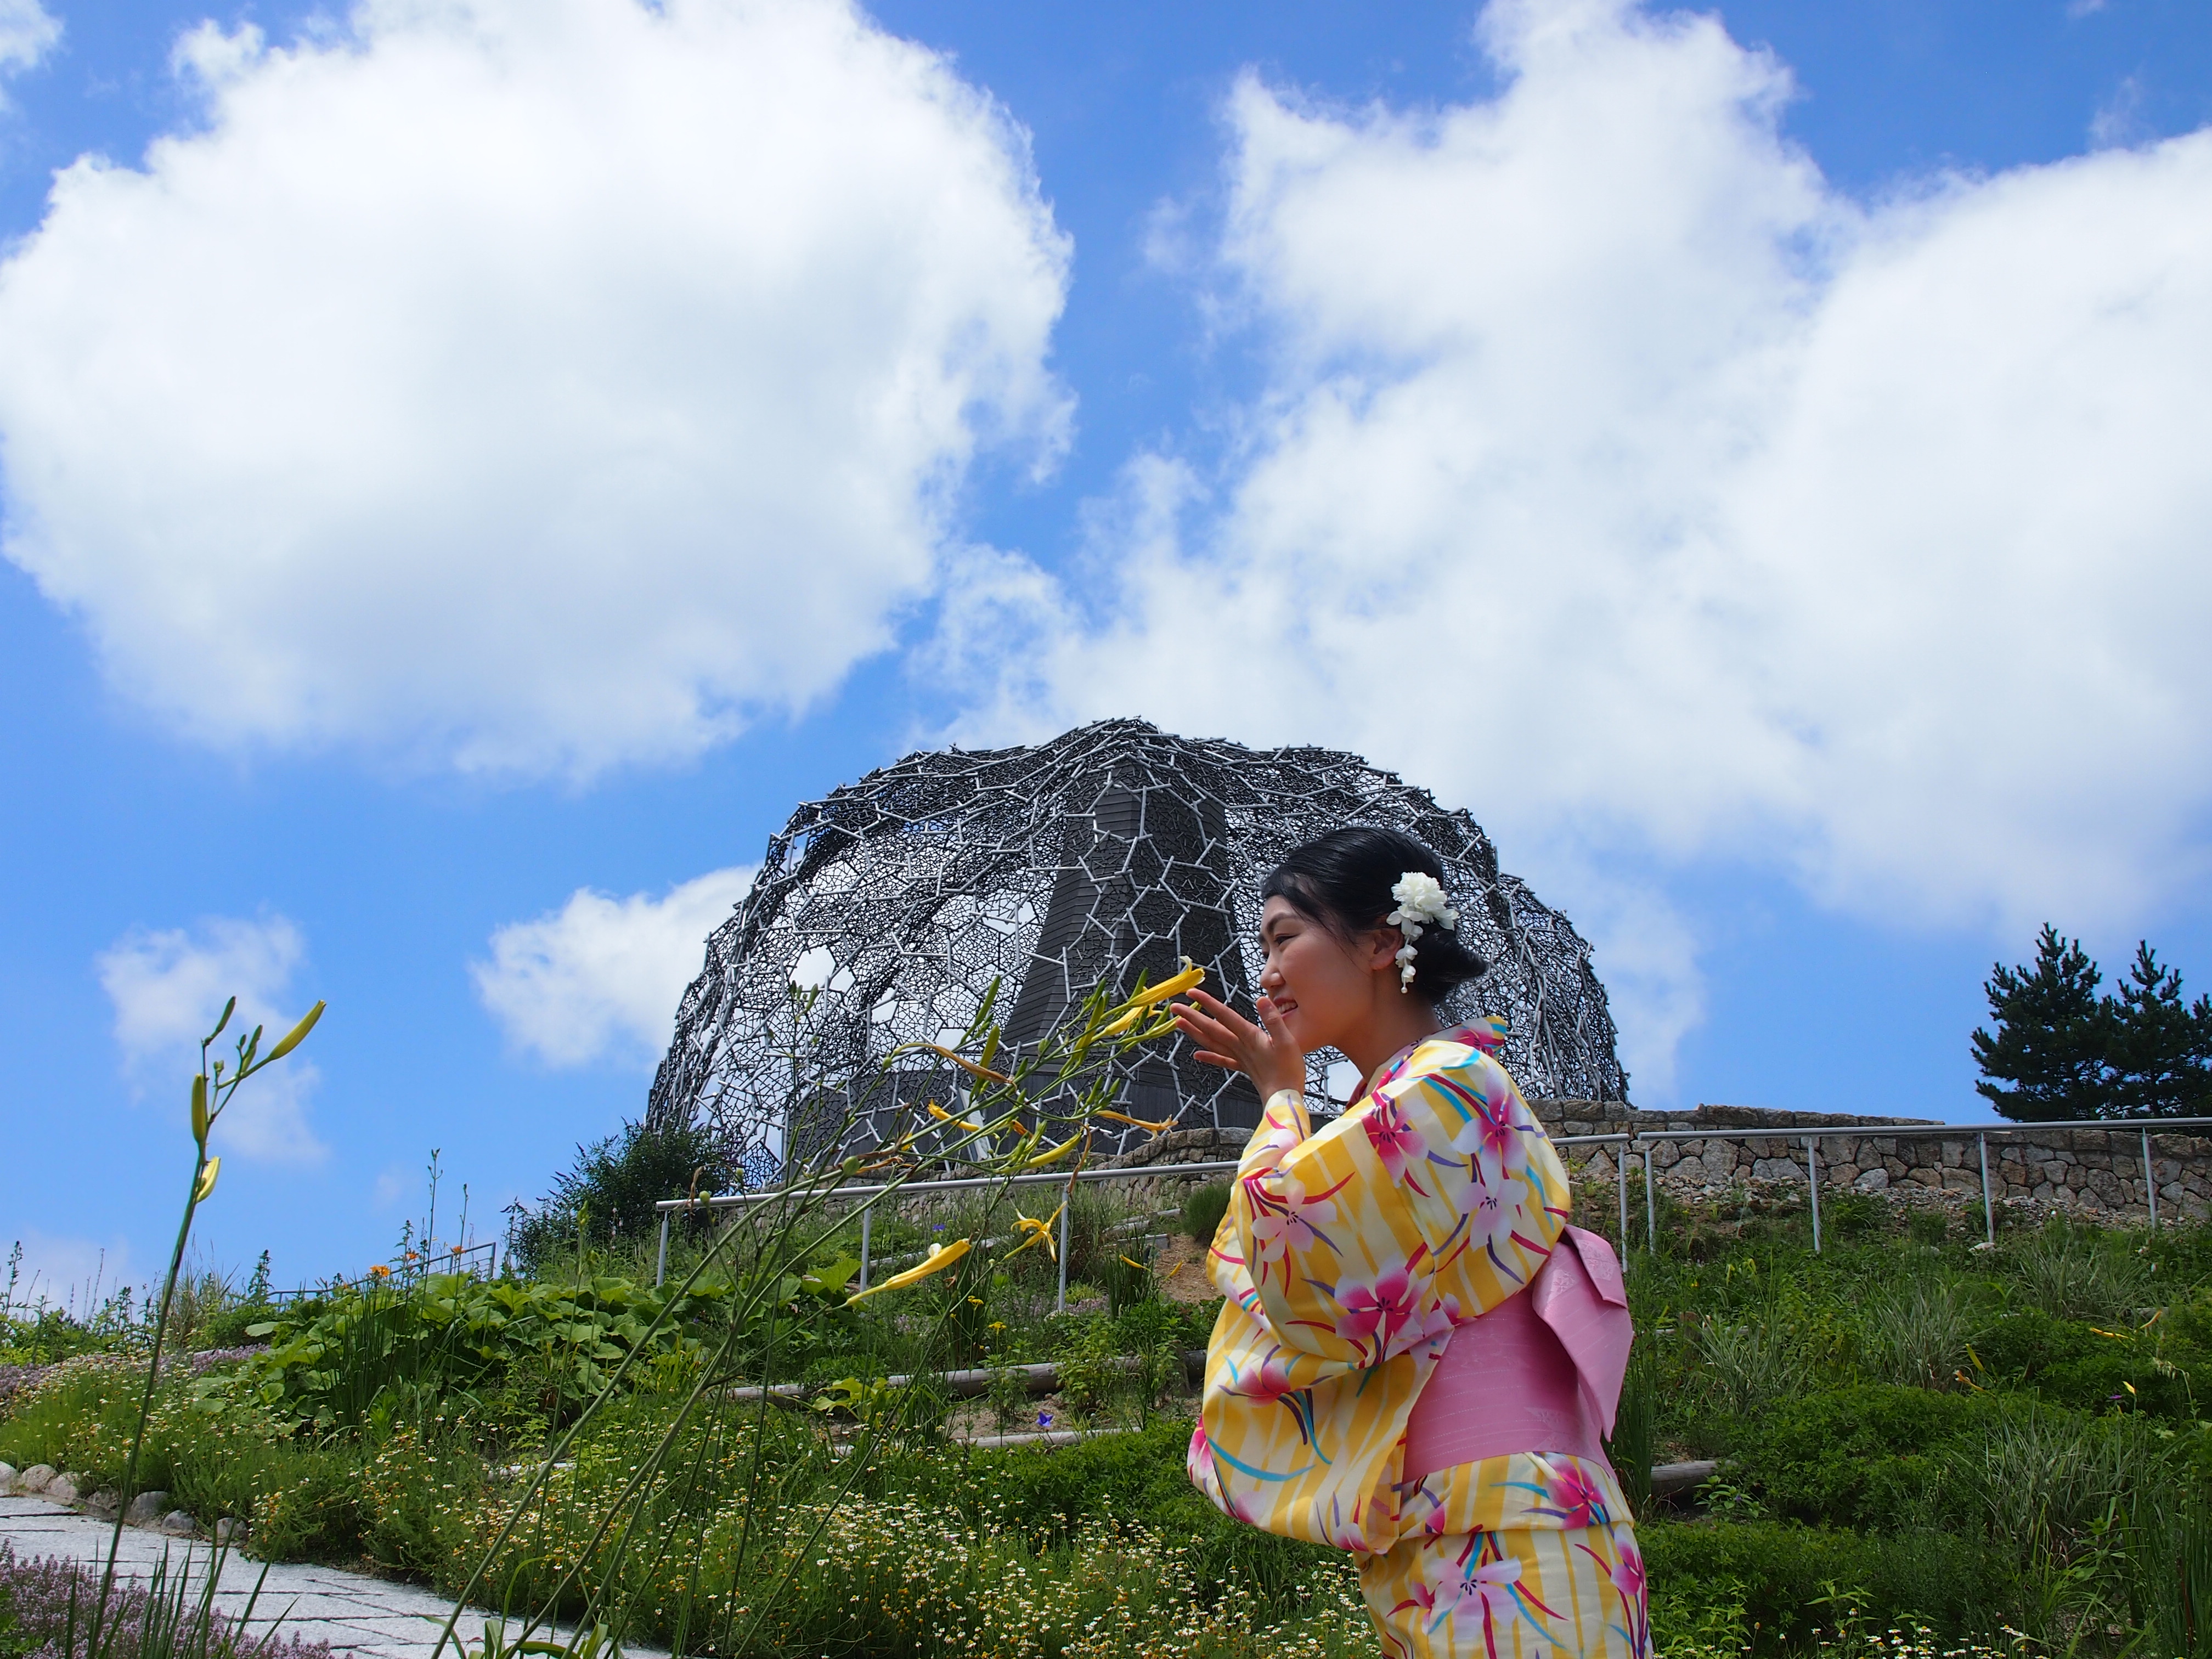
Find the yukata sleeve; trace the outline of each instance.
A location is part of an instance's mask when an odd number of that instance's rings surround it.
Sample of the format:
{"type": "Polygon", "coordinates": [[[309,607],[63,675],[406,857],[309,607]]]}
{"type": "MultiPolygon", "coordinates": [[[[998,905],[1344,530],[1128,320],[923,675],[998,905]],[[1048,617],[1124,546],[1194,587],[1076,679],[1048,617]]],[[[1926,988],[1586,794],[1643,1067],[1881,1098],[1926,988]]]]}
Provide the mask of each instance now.
{"type": "Polygon", "coordinates": [[[1302,1103],[1287,1091],[1274,1097],[1241,1163],[1230,1212],[1251,1290],[1240,1299],[1282,1347],[1291,1383],[1378,1364],[1431,1340],[1524,1287],[1547,1257],[1566,1220],[1566,1178],[1547,1135],[1501,1066],[1472,1046],[1438,1042],[1417,1053],[1413,1063],[1359,1108],[1310,1137],[1302,1103]]]}

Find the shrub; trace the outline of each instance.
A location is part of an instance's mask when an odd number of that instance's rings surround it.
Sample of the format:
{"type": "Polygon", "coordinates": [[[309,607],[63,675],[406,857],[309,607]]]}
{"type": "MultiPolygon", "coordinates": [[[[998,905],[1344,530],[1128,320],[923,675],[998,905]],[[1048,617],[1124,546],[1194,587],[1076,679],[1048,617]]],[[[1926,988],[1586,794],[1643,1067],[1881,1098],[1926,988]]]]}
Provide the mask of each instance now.
{"type": "Polygon", "coordinates": [[[1778,1515],[1811,1523],[1907,1529],[1925,1521],[1927,1499],[1943,1453],[1954,1439],[1984,1432],[2004,1414],[2006,1407],[1989,1395],[1940,1393],[1893,1385],[1864,1383],[1777,1404],[1762,1418],[1741,1422],[1733,1447],[1743,1479],[1778,1515]]]}
{"type": "Polygon", "coordinates": [[[2055,1318],[2038,1308],[2028,1308],[1998,1319],[1978,1336],[1975,1349],[1991,1379],[2030,1390],[2053,1403],[2094,1413],[2117,1404],[2183,1421],[2195,1420],[2197,1414],[2189,1372],[2171,1364],[2161,1366],[2154,1341],[2130,1329],[2113,1331],[2083,1322],[2055,1318]]]}
{"type": "Polygon", "coordinates": [[[1916,1209],[1907,1219],[1907,1234],[1914,1243],[1928,1246],[1942,1245],[1948,1232],[1948,1218],[1939,1209],[1916,1209]]]}
{"type": "Polygon", "coordinates": [[[2149,1261],[2122,1242],[2056,1223],[2014,1252],[2010,1264],[2028,1301],[2052,1317],[2111,1323],[2130,1320],[2153,1296],[2149,1261]]]}
{"type": "Polygon", "coordinates": [[[1974,1306],[1966,1287],[1949,1280],[1922,1273],[1869,1297],[1865,1307],[1865,1346],[1871,1368],[1882,1382],[1948,1390],[1960,1374],[1973,1364],[1972,1345],[1988,1322],[1974,1306]]]}
{"type": "Polygon", "coordinates": [[[269,1561],[307,1559],[350,1563],[360,1556],[370,1516],[362,1484],[362,1456],[350,1446],[324,1447],[297,1441],[278,1441],[265,1447],[253,1469],[255,1496],[247,1553],[269,1561]]]}
{"type": "Polygon", "coordinates": [[[1023,1517],[1036,1547],[1068,1546],[1085,1525],[1109,1518],[1139,1525],[1180,1545],[1186,1540],[1199,1585],[1243,1584],[1266,1607],[1279,1613],[1294,1609],[1314,1573],[1345,1559],[1340,1552],[1264,1533],[1224,1516],[1191,1486],[1184,1468],[1191,1427],[1187,1420],[1160,1423],[1139,1432],[1096,1438],[1052,1450],[1022,1447],[975,1454],[964,1467],[950,1470],[973,1516],[995,1512],[1023,1517]]]}
{"type": "Polygon", "coordinates": [[[510,1233],[511,1254],[525,1270],[535,1273],[553,1265],[580,1248],[647,1237],[659,1229],[658,1201],[691,1194],[720,1191],[734,1175],[717,1136],[707,1127],[683,1124],[649,1127],[631,1122],[615,1135],[578,1148],[575,1165],[554,1178],[553,1190],[538,1208],[519,1216],[510,1233]]]}
{"type": "Polygon", "coordinates": [[[1817,1628],[1834,1628],[1845,1609],[1902,1625],[1922,1620],[1940,1631],[1955,1632],[1980,1624],[2005,1602],[2009,1583],[2002,1565],[1968,1541],[1927,1529],[1886,1538],[1769,1521],[1717,1526],[1656,1521],[1638,1528],[1652,1589],[1655,1627],[1694,1623],[1696,1612],[1738,1607],[1747,1637],[1752,1626],[1790,1642],[1806,1642],[1817,1628]]]}
{"type": "MultiPolygon", "coordinates": [[[[21,1468],[42,1462],[88,1477],[98,1486],[113,1486],[120,1481],[136,1429],[146,1373],[145,1360],[116,1354],[86,1354],[63,1363],[10,1401],[7,1417],[0,1421],[0,1459],[21,1468]]],[[[142,1462],[140,1486],[166,1485],[167,1460],[156,1450],[150,1461],[142,1462]]]]}
{"type": "Polygon", "coordinates": [[[216,1386],[324,1429],[374,1424],[385,1428],[409,1415],[419,1419],[465,1396],[485,1410],[496,1400],[506,1412],[533,1413],[555,1421],[597,1393],[613,1368],[641,1341],[658,1354],[696,1349],[685,1325],[711,1314],[728,1296],[727,1281],[702,1285],[682,1297],[623,1279],[602,1278],[578,1286],[431,1274],[402,1289],[373,1282],[306,1304],[255,1330],[270,1337],[270,1347],[244,1362],[233,1382],[216,1386]],[[653,1328],[664,1306],[671,1316],[653,1328]]]}
{"type": "Polygon", "coordinates": [[[1192,1241],[1202,1247],[1209,1246],[1227,1212],[1231,1200],[1231,1182],[1220,1180],[1199,1188],[1184,1200],[1181,1218],[1182,1230],[1192,1241]]]}

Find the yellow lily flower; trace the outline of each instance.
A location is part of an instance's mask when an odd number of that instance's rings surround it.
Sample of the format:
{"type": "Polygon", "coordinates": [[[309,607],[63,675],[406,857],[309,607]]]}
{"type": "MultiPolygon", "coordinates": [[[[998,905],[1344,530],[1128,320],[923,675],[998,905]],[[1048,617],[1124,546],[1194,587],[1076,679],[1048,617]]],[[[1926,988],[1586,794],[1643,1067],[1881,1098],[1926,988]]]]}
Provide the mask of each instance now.
{"type": "Polygon", "coordinates": [[[1153,1121],[1137,1119],[1115,1110],[1102,1109],[1093,1115],[1097,1117],[1145,1129],[1155,1134],[1165,1132],[1173,1127],[1174,1120],[1153,1121]]]}
{"type": "Polygon", "coordinates": [[[1129,1030],[1144,1016],[1145,1009],[1140,1006],[1130,1010],[1101,1028],[1100,1036],[1115,1036],[1129,1030]]]}
{"type": "Polygon", "coordinates": [[[971,1249],[971,1240],[963,1239],[949,1245],[933,1244],[927,1259],[920,1264],[848,1297],[846,1306],[884,1291],[905,1287],[934,1273],[956,1266],[971,1249]]]}
{"type": "Polygon", "coordinates": [[[897,1054],[914,1049],[927,1050],[951,1061],[975,1077],[1004,1085],[1009,1085],[1012,1080],[1005,1075],[970,1060],[951,1050],[932,1042],[915,1042],[902,1045],[892,1052],[897,1054]]]}
{"type": "Polygon", "coordinates": [[[1118,1257],[1122,1263],[1140,1271],[1149,1271],[1148,1264],[1134,1260],[1124,1255],[1118,1257]]]}
{"type": "Polygon", "coordinates": [[[1182,970],[1171,977],[1137,993],[1121,1006],[1133,1011],[1138,1011],[1194,988],[1204,981],[1206,975],[1204,969],[1194,964],[1188,957],[1179,958],[1182,964],[1182,970]]]}
{"type": "Polygon", "coordinates": [[[204,1202],[210,1197],[215,1188],[222,1160],[219,1157],[208,1158],[198,1178],[194,1192],[195,1202],[204,1202]]]}
{"type": "Polygon", "coordinates": [[[1019,1164],[1013,1167],[1022,1171],[1033,1170],[1060,1160],[1082,1143],[1084,1137],[1079,1132],[1057,1146],[1019,1164]]]}
{"type": "Polygon", "coordinates": [[[927,1111],[939,1120],[972,1132],[981,1132],[983,1127],[981,1123],[959,1118],[946,1111],[933,1101],[927,1103],[927,1111]]]}
{"type": "Polygon", "coordinates": [[[1055,1211],[1050,1218],[1044,1220],[1017,1214],[1017,1228],[1028,1236],[1002,1259],[1002,1262],[1033,1246],[1042,1244],[1052,1259],[1057,1261],[1054,1228],[1065,1206],[1064,1202],[1061,1208],[1055,1211]]]}

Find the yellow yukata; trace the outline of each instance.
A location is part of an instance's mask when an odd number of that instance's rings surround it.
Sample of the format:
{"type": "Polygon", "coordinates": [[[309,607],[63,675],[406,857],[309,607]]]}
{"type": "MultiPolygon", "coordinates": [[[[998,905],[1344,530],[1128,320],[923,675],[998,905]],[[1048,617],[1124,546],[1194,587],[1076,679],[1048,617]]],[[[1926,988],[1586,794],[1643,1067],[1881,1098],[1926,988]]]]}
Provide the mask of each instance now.
{"type": "Polygon", "coordinates": [[[1532,1449],[1403,1478],[1407,1421],[1455,1323],[1473,1319],[1524,1289],[1547,1261],[1570,1218],[1567,1173],[1543,1128],[1493,1054],[1504,1022],[1487,1019],[1425,1039],[1383,1065],[1346,1114],[1315,1135],[1298,1094],[1278,1092],[1248,1146],[1208,1261],[1212,1280],[1226,1298],[1209,1344],[1201,1415],[1188,1457],[1192,1481],[1228,1515],[1271,1532],[1356,1552],[1365,1598],[1391,1659],[1473,1654],[1646,1656],[1650,1649],[1643,1566],[1626,1503],[1610,1467],[1589,1459],[1532,1449]]]}

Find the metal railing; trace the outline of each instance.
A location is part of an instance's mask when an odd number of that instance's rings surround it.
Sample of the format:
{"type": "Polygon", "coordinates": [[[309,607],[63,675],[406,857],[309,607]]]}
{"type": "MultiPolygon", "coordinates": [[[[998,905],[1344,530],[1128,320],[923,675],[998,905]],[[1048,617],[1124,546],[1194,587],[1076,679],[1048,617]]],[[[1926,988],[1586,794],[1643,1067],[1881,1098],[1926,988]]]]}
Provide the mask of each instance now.
{"type": "Polygon", "coordinates": [[[2151,1144],[2154,1134],[2185,1133],[2212,1127],[2212,1117],[2175,1118],[2069,1121],[1996,1125],[1924,1125],[1869,1123],[1783,1128],[1638,1129],[1609,1134],[1553,1138],[1555,1146],[1619,1145],[1623,1148],[1615,1170],[1620,1209],[1620,1249],[1625,1258],[1628,1249],[1628,1159],[1640,1153],[1645,1190],[1646,1251],[1656,1251],[1656,1211],[1651,1152],[1660,1142],[1755,1141],[1798,1141],[1803,1148],[1814,1251],[1822,1249],[1818,1143],[1832,1139],[1928,1139],[1976,1142],[1987,1242],[1995,1243],[1994,1201],[1988,1154],[1989,1139],[2027,1137],[2088,1131],[2106,1133],[2135,1130],[2139,1135],[2149,1224],[2158,1227],[2157,1186],[2151,1144]]]}
{"type": "MultiPolygon", "coordinates": [[[[1995,1243],[1994,1201],[1988,1156],[1988,1139],[2090,1131],[2108,1133],[2132,1129],[2139,1132],[2150,1225],[2158,1227],[2157,1187],[2150,1146],[2152,1135],[2212,1128],[2212,1117],[2075,1121],[1996,1125],[1865,1124],[1785,1128],[1638,1129],[1589,1135],[1551,1137],[1557,1148],[1620,1146],[1614,1170],[1619,1205],[1619,1243],[1624,1261],[1629,1252],[1629,1160],[1640,1153],[1644,1188],[1647,1252],[1656,1250],[1656,1209],[1652,1153],[1659,1142],[1799,1141],[1804,1151],[1814,1251],[1822,1250],[1818,1143],[1827,1139],[1976,1140],[1987,1240],[1995,1243]]],[[[660,1219],[655,1285],[665,1283],[672,1217],[678,1212],[741,1207],[799,1197],[860,1200],[894,1192],[901,1195],[1127,1179],[1172,1179],[1231,1175],[1241,1166],[1233,1161],[1090,1169],[1073,1172],[822,1188],[797,1187],[657,1201],[660,1219]]],[[[1069,1214],[1064,1205],[1060,1212],[1057,1309],[1065,1311],[1069,1214]]],[[[869,1285],[873,1208],[861,1209],[860,1290],[869,1285]]]]}
{"type": "MultiPolygon", "coordinates": [[[[826,1188],[798,1187],[658,1201],[655,1207],[660,1213],[655,1287],[665,1283],[671,1220],[676,1212],[748,1206],[793,1198],[868,1199],[895,1192],[900,1195],[916,1194],[1131,1179],[1170,1179],[1233,1174],[1240,1165],[1235,1161],[1079,1170],[1071,1173],[959,1178],[945,1180],[826,1188]]],[[[1059,1216],[1057,1311],[1066,1311],[1070,1210],[1063,1204],[1059,1216]]],[[[869,1284],[873,1206],[860,1210],[860,1260],[856,1289],[865,1291],[869,1284]]]]}
{"type": "MultiPolygon", "coordinates": [[[[381,1274],[372,1267],[351,1283],[360,1283],[376,1277],[392,1285],[405,1285],[434,1273],[460,1273],[487,1279],[496,1277],[499,1242],[492,1239],[472,1246],[447,1249],[438,1254],[388,1267],[381,1274]]],[[[297,1299],[321,1295],[330,1289],[348,1282],[340,1278],[318,1287],[304,1287],[272,1292],[268,1298],[270,1304],[280,1306],[297,1299]]]]}

